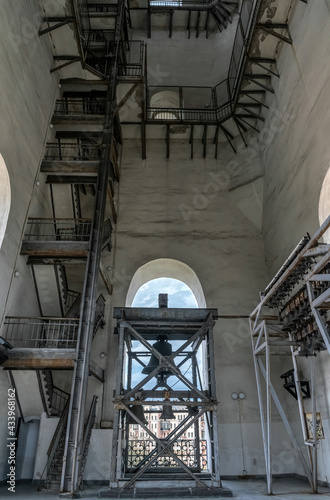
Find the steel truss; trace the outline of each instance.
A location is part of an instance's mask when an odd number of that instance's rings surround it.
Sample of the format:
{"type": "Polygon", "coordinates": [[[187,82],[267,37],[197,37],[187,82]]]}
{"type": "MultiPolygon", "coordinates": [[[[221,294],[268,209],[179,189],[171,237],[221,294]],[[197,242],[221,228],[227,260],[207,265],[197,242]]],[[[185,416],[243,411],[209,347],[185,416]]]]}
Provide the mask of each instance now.
{"type": "Polygon", "coordinates": [[[312,238],[305,237],[290,256],[265,291],[262,300],[250,316],[250,326],[261,422],[266,469],[268,494],[272,494],[272,403],[274,403],[281,417],[299,461],[314,493],[318,491],[317,472],[317,451],[318,447],[315,374],[316,364],[319,358],[317,355],[320,350],[326,350],[330,353],[329,317],[330,305],[330,245],[321,242],[321,238],[330,226],[330,215],[312,238]],[[278,395],[271,381],[271,356],[288,356],[292,357],[294,379],[302,432],[305,448],[301,449],[278,395]],[[298,373],[298,361],[300,356],[306,356],[310,363],[310,387],[312,414],[311,433],[308,432],[305,413],[302,388],[298,373]],[[265,308],[278,310],[272,317],[265,308]],[[265,382],[265,392],[262,383],[263,378],[265,382]]]}
{"type": "Polygon", "coordinates": [[[219,467],[218,436],[217,431],[217,411],[213,343],[213,328],[217,311],[208,309],[157,309],[115,308],[114,317],[118,319],[119,346],[117,380],[115,395],[115,407],[114,426],[110,479],[110,489],[127,489],[135,485],[137,480],[148,473],[147,480],[159,479],[160,468],[156,466],[162,456],[171,461],[172,467],[161,469],[162,484],[167,479],[171,479],[171,486],[175,485],[172,472],[179,471],[181,480],[192,480],[194,486],[208,489],[221,486],[219,467]],[[132,410],[137,406],[153,408],[169,406],[172,411],[180,408],[187,416],[163,439],[159,438],[142,420],[141,414],[132,410]],[[127,468],[127,450],[124,445],[128,440],[129,418],[142,428],[153,442],[153,447],[144,454],[137,466],[132,469],[127,468]],[[179,449],[178,439],[190,428],[195,428],[195,446],[194,466],[189,466],[175,451],[179,449]],[[135,385],[132,364],[134,359],[142,369],[147,366],[144,360],[150,360],[150,354],[156,357],[159,364],[139,382],[135,385]],[[200,441],[198,429],[203,415],[206,423],[207,438],[207,472],[201,470],[200,441]],[[180,345],[170,356],[165,356],[153,347],[152,342],[158,339],[160,334],[170,341],[180,341],[180,345]],[[180,390],[172,389],[162,374],[171,372],[181,384],[180,390]],[[198,351],[202,352],[204,362],[202,374],[197,357],[198,351]],[[186,362],[192,363],[188,375],[181,373],[186,362]],[[152,388],[146,387],[149,381],[158,380],[152,388]],[[172,474],[172,480],[168,474],[172,474]]]}

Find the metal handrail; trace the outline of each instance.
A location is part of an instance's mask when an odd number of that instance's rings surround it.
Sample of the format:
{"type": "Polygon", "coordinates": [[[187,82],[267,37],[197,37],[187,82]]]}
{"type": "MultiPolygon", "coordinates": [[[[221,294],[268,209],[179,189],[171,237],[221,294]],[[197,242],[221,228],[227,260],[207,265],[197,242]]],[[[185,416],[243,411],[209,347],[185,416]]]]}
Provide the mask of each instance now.
{"type": "Polygon", "coordinates": [[[80,462],[79,479],[79,484],[81,484],[83,477],[84,470],[87,458],[90,439],[90,437],[95,420],[96,416],[96,408],[98,400],[98,397],[94,395],[93,398],[90,409],[87,421],[85,426],[82,444],[82,458],[80,462]]]}
{"type": "MultiPolygon", "coordinates": [[[[241,7],[239,20],[236,31],[234,43],[228,73],[228,77],[214,87],[166,86],[149,86],[146,91],[147,99],[147,117],[149,120],[154,118],[159,122],[178,119],[183,121],[206,120],[202,117],[208,117],[210,112],[215,114],[210,121],[219,122],[231,116],[237,101],[239,87],[242,77],[247,55],[247,51],[260,7],[260,0],[243,0],[241,7]],[[178,89],[178,93],[182,95],[185,89],[191,89],[196,88],[203,90],[211,89],[213,98],[211,100],[206,111],[204,102],[204,107],[192,109],[186,107],[186,103],[179,108],[153,108],[149,106],[150,102],[150,91],[152,88],[173,89],[178,89]],[[226,90],[227,99],[222,103],[219,102],[219,90],[222,85],[226,90]],[[155,118],[155,113],[160,114],[159,118],[155,118]],[[245,16],[242,22],[241,16],[245,16]],[[162,115],[163,111],[166,115],[162,115]],[[192,116],[194,112],[196,115],[192,116]]],[[[212,1],[208,3],[215,5],[212,1]]]]}
{"type": "MultiPolygon", "coordinates": [[[[64,408],[60,418],[52,439],[47,452],[47,461],[44,469],[39,480],[39,485],[42,481],[45,473],[48,475],[53,461],[55,456],[56,451],[62,434],[66,426],[67,418],[68,414],[70,397],[68,397],[64,408]]],[[[46,480],[47,482],[47,477],[46,480]]]]}
{"type": "Polygon", "coordinates": [[[105,303],[105,299],[102,293],[101,292],[97,299],[96,303],[95,312],[95,317],[93,329],[93,335],[94,337],[100,325],[104,325],[105,324],[101,322],[104,321],[105,303]]]}
{"type": "Polygon", "coordinates": [[[15,348],[52,348],[71,349],[75,348],[77,339],[79,320],[75,318],[52,318],[26,317],[6,316],[3,326],[3,336],[14,345],[15,348]]]}
{"type": "Polygon", "coordinates": [[[106,102],[103,98],[98,100],[94,98],[89,97],[87,98],[67,99],[65,98],[56,100],[54,112],[54,116],[71,115],[69,116],[86,115],[104,115],[105,112],[106,102]]]}
{"type": "MultiPolygon", "coordinates": [[[[150,7],[157,7],[161,8],[168,7],[174,10],[187,10],[206,11],[210,10],[218,5],[221,5],[221,0],[200,0],[196,1],[192,0],[150,0],[150,7]]],[[[229,6],[227,3],[226,5],[228,8],[229,6]]]]}
{"type": "Polygon", "coordinates": [[[64,391],[56,386],[52,387],[51,408],[52,410],[56,410],[60,415],[63,412],[68,399],[71,395],[65,391],[64,391]]]}
{"type": "Polygon", "coordinates": [[[83,143],[79,144],[75,143],[65,143],[47,143],[45,152],[44,161],[92,161],[99,160],[101,155],[101,146],[97,144],[83,143]]]}
{"type": "Polygon", "coordinates": [[[88,218],[28,218],[26,230],[23,240],[27,241],[74,241],[85,242],[89,241],[92,219],[88,218]]]}

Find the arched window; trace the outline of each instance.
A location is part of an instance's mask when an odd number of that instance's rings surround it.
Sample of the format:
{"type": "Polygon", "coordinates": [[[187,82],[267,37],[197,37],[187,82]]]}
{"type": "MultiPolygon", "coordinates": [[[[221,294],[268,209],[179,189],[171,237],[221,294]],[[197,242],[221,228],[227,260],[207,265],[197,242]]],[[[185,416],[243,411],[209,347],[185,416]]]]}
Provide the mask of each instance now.
{"type": "Polygon", "coordinates": [[[0,247],[1,247],[4,237],[6,229],[9,213],[11,200],[10,182],[8,172],[3,158],[0,154],[0,247]]]}
{"type": "Polygon", "coordinates": [[[147,282],[140,287],[135,296],[132,303],[132,307],[158,307],[158,294],[163,293],[168,294],[168,308],[197,308],[198,306],[197,301],[192,291],[186,284],[179,280],[171,278],[157,278],[147,282]]]}
{"type": "MultiPolygon", "coordinates": [[[[329,168],[323,182],[320,194],[319,203],[319,221],[321,225],[330,214],[330,168],[329,168]]],[[[330,243],[330,229],[324,234],[323,238],[326,243],[330,243]]]]}
{"type": "MultiPolygon", "coordinates": [[[[131,307],[134,299],[139,289],[145,284],[153,280],[161,278],[167,278],[181,282],[187,286],[193,294],[196,300],[198,308],[206,308],[206,302],[201,284],[195,272],[187,265],[182,262],[172,259],[158,259],[149,262],[138,269],[134,275],[130,284],[126,299],[126,307],[131,307]]],[[[156,295],[156,300],[158,300],[158,293],[169,293],[168,291],[160,289],[156,295]]],[[[181,306],[176,306],[169,303],[169,307],[183,307],[181,306]]],[[[158,303],[153,306],[158,308],[158,303]]]]}

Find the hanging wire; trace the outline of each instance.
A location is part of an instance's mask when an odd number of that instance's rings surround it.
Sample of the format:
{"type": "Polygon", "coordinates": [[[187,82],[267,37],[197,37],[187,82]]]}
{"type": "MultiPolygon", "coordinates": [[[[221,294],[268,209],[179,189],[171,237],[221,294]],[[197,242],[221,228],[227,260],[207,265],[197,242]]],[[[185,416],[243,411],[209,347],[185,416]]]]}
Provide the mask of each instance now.
{"type": "MultiPolygon", "coordinates": [[[[191,369],[192,365],[192,361],[190,365],[184,373],[183,376],[185,376],[187,372],[191,369]]],[[[176,383],[169,387],[172,389],[174,389],[172,388],[176,386],[174,385],[176,385],[182,380],[178,379],[176,383]]]]}

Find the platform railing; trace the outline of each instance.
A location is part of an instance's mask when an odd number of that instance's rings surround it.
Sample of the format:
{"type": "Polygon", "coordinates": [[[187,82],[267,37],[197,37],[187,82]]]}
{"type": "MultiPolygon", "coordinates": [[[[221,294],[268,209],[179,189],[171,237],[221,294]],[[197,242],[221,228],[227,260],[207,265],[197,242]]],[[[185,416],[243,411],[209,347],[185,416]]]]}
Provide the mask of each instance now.
{"type": "Polygon", "coordinates": [[[68,218],[28,218],[24,241],[74,241],[85,242],[89,240],[92,220],[90,219],[68,218]]]}
{"type": "Polygon", "coordinates": [[[46,148],[44,159],[46,161],[98,161],[100,158],[100,145],[88,144],[66,143],[47,143],[46,148]]]}
{"type": "Polygon", "coordinates": [[[6,316],[2,331],[2,336],[12,344],[14,348],[47,348],[74,349],[76,344],[79,320],[75,318],[30,317],[6,316]]]}
{"type": "MultiPolygon", "coordinates": [[[[190,87],[182,87],[164,86],[158,91],[172,91],[177,92],[180,97],[180,104],[179,109],[175,107],[167,108],[163,111],[159,109],[150,106],[150,98],[155,92],[156,87],[148,86],[146,91],[147,113],[147,120],[157,119],[158,122],[179,119],[184,122],[192,122],[196,120],[207,121],[218,123],[230,117],[233,113],[238,97],[247,55],[247,50],[249,46],[260,5],[260,0],[243,0],[241,6],[233,47],[227,78],[214,87],[195,87],[195,91],[193,97],[189,91],[190,87]],[[209,93],[209,99],[204,98],[209,93]]],[[[176,1],[166,0],[151,0],[151,5],[167,7],[177,4],[177,8],[183,8],[188,5],[195,5],[195,9],[198,4],[205,5],[214,5],[214,2],[196,2],[181,0],[176,1]]]]}
{"type": "Polygon", "coordinates": [[[89,98],[78,98],[76,99],[60,99],[56,101],[55,106],[54,112],[54,116],[71,115],[104,115],[105,111],[106,101],[104,100],[96,100],[89,98]]]}
{"type": "MultiPolygon", "coordinates": [[[[200,440],[199,443],[200,450],[199,457],[199,464],[197,460],[196,443],[195,439],[179,439],[172,444],[171,449],[176,456],[187,466],[192,469],[206,470],[207,466],[207,440],[200,440]]],[[[127,462],[127,469],[133,469],[139,466],[140,462],[148,456],[156,447],[156,442],[153,440],[139,440],[128,439],[127,462]]],[[[169,455],[159,457],[155,463],[150,467],[155,468],[165,468],[169,467],[174,469],[179,467],[177,462],[169,455]]]]}

